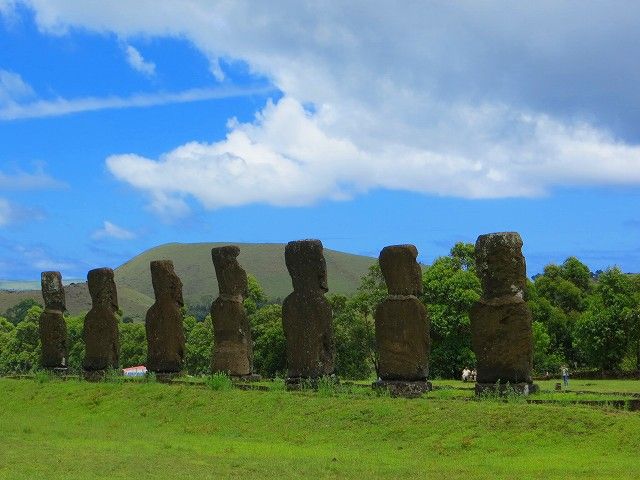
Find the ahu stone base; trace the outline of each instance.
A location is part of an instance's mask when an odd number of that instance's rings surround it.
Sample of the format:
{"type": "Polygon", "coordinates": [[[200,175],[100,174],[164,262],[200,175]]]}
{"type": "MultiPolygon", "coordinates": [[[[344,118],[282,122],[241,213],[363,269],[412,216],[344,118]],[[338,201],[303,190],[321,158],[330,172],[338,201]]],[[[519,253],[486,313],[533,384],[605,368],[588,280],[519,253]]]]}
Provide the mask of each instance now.
{"type": "Polygon", "coordinates": [[[247,375],[230,375],[230,379],[235,382],[258,382],[262,380],[262,379],[261,375],[257,374],[249,374],[247,375]]]}
{"type": "Polygon", "coordinates": [[[495,395],[502,396],[514,393],[520,395],[527,395],[539,392],[539,386],[532,383],[476,383],[475,390],[476,395],[495,395]]]}
{"type": "Polygon", "coordinates": [[[174,380],[178,379],[179,378],[183,375],[183,372],[152,372],[155,376],[155,380],[160,383],[170,383],[174,380]]]}
{"type": "Polygon", "coordinates": [[[299,390],[310,389],[317,390],[318,388],[319,382],[324,381],[328,383],[340,384],[339,379],[334,375],[329,376],[321,377],[318,378],[298,377],[289,377],[285,379],[285,386],[286,390],[293,391],[299,390]]]}
{"type": "Polygon", "coordinates": [[[392,397],[418,398],[423,394],[432,390],[432,384],[428,381],[416,381],[394,380],[378,380],[372,384],[373,389],[378,390],[385,390],[389,392],[392,397]]]}
{"type": "Polygon", "coordinates": [[[107,374],[107,370],[84,370],[83,373],[83,378],[85,381],[94,382],[102,382],[107,374]]]}

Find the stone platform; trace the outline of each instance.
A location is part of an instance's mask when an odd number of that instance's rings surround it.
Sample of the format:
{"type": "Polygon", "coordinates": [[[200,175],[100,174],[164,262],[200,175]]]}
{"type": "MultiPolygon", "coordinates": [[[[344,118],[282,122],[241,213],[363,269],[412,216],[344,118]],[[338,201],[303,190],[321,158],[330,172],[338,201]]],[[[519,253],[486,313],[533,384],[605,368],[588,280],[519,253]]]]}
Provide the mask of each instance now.
{"type": "Polygon", "coordinates": [[[533,383],[476,383],[475,390],[476,395],[490,394],[504,395],[508,395],[509,393],[513,393],[521,395],[527,395],[539,392],[539,386],[533,383]]]}
{"type": "Polygon", "coordinates": [[[423,394],[432,390],[432,384],[428,381],[411,381],[389,380],[378,380],[372,384],[372,388],[379,390],[387,390],[392,397],[417,398],[423,394]]]}
{"type": "Polygon", "coordinates": [[[258,382],[262,380],[262,379],[261,375],[257,374],[250,374],[248,375],[231,375],[230,377],[233,382],[258,382]]]}
{"type": "Polygon", "coordinates": [[[301,390],[305,388],[310,388],[314,389],[314,390],[318,388],[318,383],[323,379],[328,380],[336,384],[336,385],[340,383],[339,379],[334,375],[327,377],[314,378],[294,377],[289,377],[285,379],[285,386],[286,390],[292,391],[301,390]]]}

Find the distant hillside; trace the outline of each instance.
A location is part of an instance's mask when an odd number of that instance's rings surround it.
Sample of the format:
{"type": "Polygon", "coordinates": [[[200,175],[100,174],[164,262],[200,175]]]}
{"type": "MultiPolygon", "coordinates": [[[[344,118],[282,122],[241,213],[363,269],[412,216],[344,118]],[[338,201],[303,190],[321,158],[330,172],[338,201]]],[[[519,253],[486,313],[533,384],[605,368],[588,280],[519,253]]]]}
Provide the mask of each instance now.
{"type": "MultiPolygon", "coordinates": [[[[230,243],[213,243],[183,244],[173,243],[156,247],[146,251],[117,268],[115,272],[120,305],[125,314],[142,320],[146,311],[153,302],[153,294],[149,266],[151,260],[169,259],[173,261],[177,272],[183,283],[183,291],[186,303],[210,303],[218,291],[217,282],[210,252],[213,247],[225,245],[230,243]]],[[[292,291],[291,281],[285,266],[284,255],[284,244],[248,244],[236,243],[241,249],[239,261],[245,270],[256,277],[270,299],[282,299],[292,291]]],[[[371,257],[359,256],[325,249],[330,292],[348,294],[355,292],[361,278],[375,259],[371,257]]],[[[69,312],[75,314],[86,312],[90,307],[90,298],[85,283],[76,283],[65,287],[69,312]]],[[[14,292],[0,291],[0,312],[4,312],[8,308],[26,298],[34,298],[42,303],[42,298],[39,291],[26,291],[14,292]]]]}

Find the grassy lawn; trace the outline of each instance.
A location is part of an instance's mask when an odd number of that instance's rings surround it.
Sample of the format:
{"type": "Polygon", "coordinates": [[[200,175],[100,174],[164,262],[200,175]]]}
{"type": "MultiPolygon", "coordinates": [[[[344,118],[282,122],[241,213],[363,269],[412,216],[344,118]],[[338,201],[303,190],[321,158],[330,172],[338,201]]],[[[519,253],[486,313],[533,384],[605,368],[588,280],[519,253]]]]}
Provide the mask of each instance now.
{"type": "Polygon", "coordinates": [[[362,391],[331,396],[308,392],[214,391],[196,386],[149,383],[99,383],[0,379],[0,478],[14,479],[235,478],[467,478],[640,478],[640,413],[580,406],[530,405],[521,402],[469,401],[435,397],[413,400],[378,397],[362,391]]]}

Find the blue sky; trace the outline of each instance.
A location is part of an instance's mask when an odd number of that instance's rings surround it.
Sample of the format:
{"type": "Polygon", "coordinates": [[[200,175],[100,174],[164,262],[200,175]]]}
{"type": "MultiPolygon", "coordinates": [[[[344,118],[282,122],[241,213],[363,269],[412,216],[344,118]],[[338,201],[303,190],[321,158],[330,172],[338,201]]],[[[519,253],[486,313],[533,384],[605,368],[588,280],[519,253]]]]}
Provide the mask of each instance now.
{"type": "Polygon", "coordinates": [[[456,241],[472,242],[481,233],[516,229],[523,237],[530,275],[575,254],[594,270],[616,265],[629,272],[640,272],[640,57],[633,55],[640,41],[640,8],[634,2],[560,2],[508,9],[500,2],[441,2],[397,8],[392,2],[274,3],[184,1],[88,2],[54,0],[0,1],[0,279],[35,279],[41,270],[61,270],[65,277],[82,278],[91,267],[117,266],[145,249],[167,242],[280,242],[309,237],[321,239],[327,248],[375,256],[386,244],[415,243],[424,262],[445,254],[456,241]]]}

